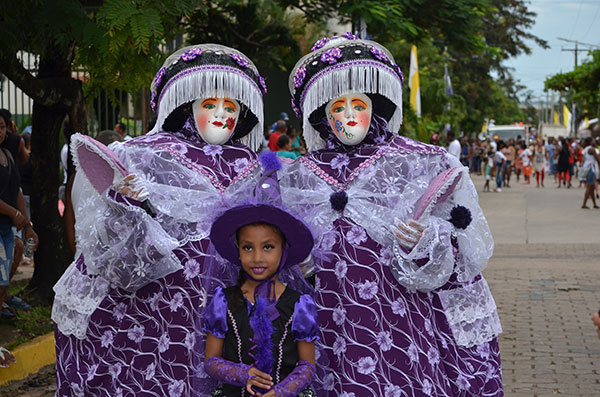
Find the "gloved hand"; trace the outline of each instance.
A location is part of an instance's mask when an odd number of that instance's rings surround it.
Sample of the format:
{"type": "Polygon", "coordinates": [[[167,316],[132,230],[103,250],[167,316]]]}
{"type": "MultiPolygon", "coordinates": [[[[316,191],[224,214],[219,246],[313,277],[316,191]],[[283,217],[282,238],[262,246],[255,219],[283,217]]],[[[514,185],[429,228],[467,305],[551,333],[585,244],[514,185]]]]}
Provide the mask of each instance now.
{"type": "Polygon", "coordinates": [[[420,223],[414,220],[410,220],[407,224],[401,220],[396,217],[394,220],[398,228],[393,228],[395,235],[398,237],[400,245],[410,251],[414,248],[419,241],[426,227],[420,223]]]}
{"type": "Polygon", "coordinates": [[[135,174],[130,174],[123,179],[115,186],[114,190],[125,196],[136,200],[143,201],[147,199],[149,195],[144,188],[144,185],[141,179],[135,174]]]}

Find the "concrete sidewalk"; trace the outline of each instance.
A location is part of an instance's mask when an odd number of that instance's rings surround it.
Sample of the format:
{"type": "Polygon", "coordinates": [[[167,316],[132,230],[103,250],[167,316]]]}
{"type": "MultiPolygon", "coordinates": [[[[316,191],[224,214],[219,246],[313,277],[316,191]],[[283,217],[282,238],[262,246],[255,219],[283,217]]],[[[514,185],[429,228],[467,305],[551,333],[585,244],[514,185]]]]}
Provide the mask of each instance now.
{"type": "MultiPolygon", "coordinates": [[[[600,210],[582,210],[583,189],[557,189],[551,178],[546,180],[545,188],[519,184],[513,179],[511,188],[505,188],[499,193],[480,193],[480,202],[492,230],[496,243],[494,256],[484,274],[489,283],[498,307],[504,331],[500,338],[505,392],[506,396],[545,396],[550,395],[587,396],[600,395],[600,343],[591,320],[591,314],[600,308],[600,210]]],[[[476,187],[481,192],[484,182],[483,177],[473,176],[476,187]]]]}

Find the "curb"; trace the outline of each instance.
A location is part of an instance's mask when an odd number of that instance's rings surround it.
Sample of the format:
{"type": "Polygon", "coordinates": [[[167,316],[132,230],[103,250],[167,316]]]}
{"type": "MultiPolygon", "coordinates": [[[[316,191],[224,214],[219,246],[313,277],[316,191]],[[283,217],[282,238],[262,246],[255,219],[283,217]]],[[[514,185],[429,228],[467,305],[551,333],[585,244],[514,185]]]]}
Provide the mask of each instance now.
{"type": "Polygon", "coordinates": [[[55,348],[54,333],[53,332],[40,336],[30,341],[15,348],[12,352],[15,357],[17,362],[6,369],[0,367],[0,386],[4,386],[13,381],[24,379],[29,375],[38,372],[41,368],[56,363],[56,353],[55,348]]]}

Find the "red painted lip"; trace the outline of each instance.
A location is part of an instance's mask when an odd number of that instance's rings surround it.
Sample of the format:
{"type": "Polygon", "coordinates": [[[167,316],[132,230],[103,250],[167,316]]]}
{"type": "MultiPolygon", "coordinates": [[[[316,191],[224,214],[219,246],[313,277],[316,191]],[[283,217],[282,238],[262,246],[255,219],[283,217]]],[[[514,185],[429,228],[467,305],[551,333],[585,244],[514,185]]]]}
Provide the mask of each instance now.
{"type": "Polygon", "coordinates": [[[224,124],[221,122],[216,121],[212,123],[214,125],[218,127],[222,127],[224,124]]]}
{"type": "Polygon", "coordinates": [[[356,121],[350,121],[346,124],[349,126],[354,126],[358,124],[356,121]]]}

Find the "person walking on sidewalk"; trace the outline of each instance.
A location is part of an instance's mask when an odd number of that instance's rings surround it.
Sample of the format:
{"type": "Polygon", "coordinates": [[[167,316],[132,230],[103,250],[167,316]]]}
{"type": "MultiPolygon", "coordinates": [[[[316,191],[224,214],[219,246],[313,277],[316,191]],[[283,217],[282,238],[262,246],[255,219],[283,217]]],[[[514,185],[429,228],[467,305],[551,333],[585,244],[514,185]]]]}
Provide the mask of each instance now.
{"type": "Polygon", "coordinates": [[[536,187],[540,188],[540,176],[541,178],[541,187],[544,187],[544,177],[546,164],[548,157],[547,151],[543,144],[542,140],[538,140],[535,147],[534,152],[534,164],[536,179],[536,183],[537,183],[536,187]]]}
{"type": "Polygon", "coordinates": [[[504,143],[500,140],[498,143],[498,149],[494,155],[494,160],[496,167],[496,180],[497,188],[494,190],[497,192],[502,192],[502,183],[503,185],[504,174],[507,162],[506,156],[502,153],[501,149],[504,147],[504,143]]]}
{"type": "Polygon", "coordinates": [[[583,172],[586,179],[586,189],[582,206],[583,209],[588,209],[587,205],[587,200],[591,198],[594,208],[599,208],[596,202],[594,191],[596,180],[596,176],[598,173],[600,162],[600,152],[592,144],[592,137],[587,137],[584,142],[583,159],[583,172]]]}

